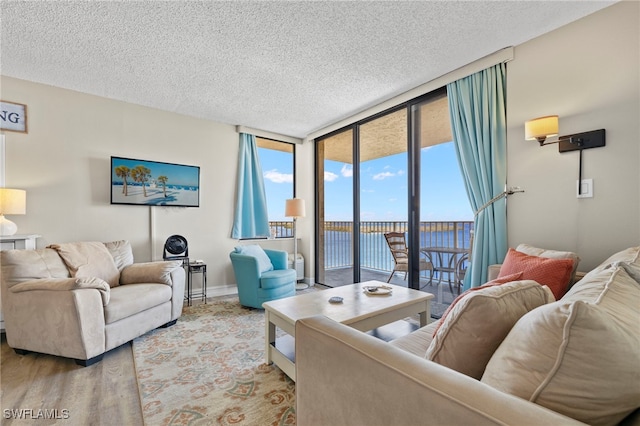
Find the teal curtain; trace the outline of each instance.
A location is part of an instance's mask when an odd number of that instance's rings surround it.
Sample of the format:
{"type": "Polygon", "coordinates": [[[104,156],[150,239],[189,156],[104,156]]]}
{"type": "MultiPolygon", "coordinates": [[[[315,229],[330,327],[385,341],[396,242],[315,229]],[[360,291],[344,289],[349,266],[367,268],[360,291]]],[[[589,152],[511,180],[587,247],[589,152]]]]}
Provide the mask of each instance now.
{"type": "Polygon", "coordinates": [[[447,85],[449,108],[454,144],[471,206],[476,213],[474,227],[475,232],[472,258],[469,271],[465,275],[464,288],[477,287],[485,282],[489,265],[501,262],[507,251],[506,198],[502,197],[478,212],[480,208],[505,190],[506,180],[506,111],[505,106],[506,64],[502,63],[447,85]]]}
{"type": "Polygon", "coordinates": [[[250,134],[240,133],[237,181],[237,194],[234,221],[231,234],[232,238],[239,239],[268,237],[270,235],[267,205],[262,169],[260,163],[255,136],[250,134]]]}

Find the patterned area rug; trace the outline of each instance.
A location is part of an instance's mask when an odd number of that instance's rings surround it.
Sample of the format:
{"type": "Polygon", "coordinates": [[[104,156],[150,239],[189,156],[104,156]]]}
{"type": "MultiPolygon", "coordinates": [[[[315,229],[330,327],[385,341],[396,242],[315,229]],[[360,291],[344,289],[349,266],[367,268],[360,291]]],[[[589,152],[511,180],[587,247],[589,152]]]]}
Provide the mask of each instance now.
{"type": "Polygon", "coordinates": [[[210,299],[208,303],[184,308],[182,316],[175,325],[169,328],[156,330],[133,341],[134,359],[145,425],[274,425],[295,424],[295,384],[276,367],[264,364],[264,311],[244,308],[239,304],[237,296],[226,296],[210,299]]]}

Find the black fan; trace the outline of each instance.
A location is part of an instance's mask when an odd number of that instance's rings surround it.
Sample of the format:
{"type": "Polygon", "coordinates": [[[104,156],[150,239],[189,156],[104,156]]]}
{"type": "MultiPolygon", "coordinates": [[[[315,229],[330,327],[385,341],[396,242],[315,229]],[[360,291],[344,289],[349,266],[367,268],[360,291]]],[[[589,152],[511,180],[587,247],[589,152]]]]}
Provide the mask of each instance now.
{"type": "Polygon", "coordinates": [[[171,235],[166,241],[164,246],[164,250],[163,257],[165,260],[178,259],[184,259],[188,258],[188,245],[187,241],[183,236],[179,235],[171,235]]]}

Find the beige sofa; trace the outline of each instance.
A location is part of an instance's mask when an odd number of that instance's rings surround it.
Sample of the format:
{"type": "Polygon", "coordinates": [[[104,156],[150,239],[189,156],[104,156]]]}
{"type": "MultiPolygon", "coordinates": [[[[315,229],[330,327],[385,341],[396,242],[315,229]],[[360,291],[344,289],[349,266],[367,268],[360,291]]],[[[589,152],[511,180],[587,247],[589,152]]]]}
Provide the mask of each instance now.
{"type": "Polygon", "coordinates": [[[78,364],[86,366],[101,360],[104,353],[158,327],[173,325],[181,315],[184,297],[185,273],[180,261],[134,263],[131,247],[127,240],[107,243],[89,242],[59,244],[36,250],[10,250],[1,253],[2,287],[2,307],[4,316],[7,342],[17,353],[39,352],[75,359],[78,364]]]}
{"type": "Polygon", "coordinates": [[[296,409],[298,425],[499,425],[640,424],[640,246],[615,254],[585,276],[557,302],[546,286],[527,280],[508,283],[470,292],[453,307],[442,323],[434,322],[408,335],[388,343],[321,316],[300,320],[296,325],[296,409]]]}

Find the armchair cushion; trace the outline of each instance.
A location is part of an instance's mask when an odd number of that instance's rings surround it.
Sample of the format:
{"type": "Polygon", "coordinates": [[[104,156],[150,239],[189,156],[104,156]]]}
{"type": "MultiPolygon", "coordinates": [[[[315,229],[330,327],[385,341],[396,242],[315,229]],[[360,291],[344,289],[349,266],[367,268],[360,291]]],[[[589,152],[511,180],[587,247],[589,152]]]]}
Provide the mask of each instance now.
{"type": "Polygon", "coordinates": [[[53,244],[48,247],[56,250],[67,266],[72,276],[77,278],[88,277],[97,277],[102,279],[108,283],[111,287],[115,287],[119,285],[120,272],[116,266],[113,258],[103,243],[99,242],[75,242],[71,243],[53,244]]]}
{"type": "Polygon", "coordinates": [[[16,293],[40,290],[49,291],[67,291],[81,289],[95,289],[99,291],[102,299],[103,306],[108,305],[110,298],[110,286],[102,279],[92,277],[90,278],[60,278],[40,279],[22,282],[11,287],[10,291],[16,293]]]}
{"type": "Polygon", "coordinates": [[[157,261],[155,262],[149,262],[132,264],[124,268],[121,273],[120,282],[123,285],[127,284],[148,283],[161,283],[171,286],[172,284],[171,272],[177,268],[181,268],[182,262],[180,261],[157,261]]]}
{"type": "Polygon", "coordinates": [[[265,272],[261,275],[260,280],[260,287],[263,289],[272,289],[281,287],[290,283],[295,280],[296,275],[294,270],[290,269],[282,269],[278,270],[273,270],[265,272]]]}
{"type": "Polygon", "coordinates": [[[118,270],[122,271],[126,267],[134,263],[134,259],[132,249],[129,241],[125,240],[116,241],[104,243],[105,246],[110,253],[118,270]]]}
{"type": "Polygon", "coordinates": [[[258,245],[246,245],[235,247],[235,252],[241,254],[251,256],[256,258],[258,263],[258,268],[260,273],[273,270],[274,268],[272,263],[269,257],[262,247],[258,245]]]}
{"type": "Polygon", "coordinates": [[[161,284],[137,284],[135,285],[125,285],[112,289],[111,296],[111,303],[105,307],[105,323],[110,324],[138,313],[155,307],[171,300],[172,296],[172,292],[171,287],[161,284]]]}

